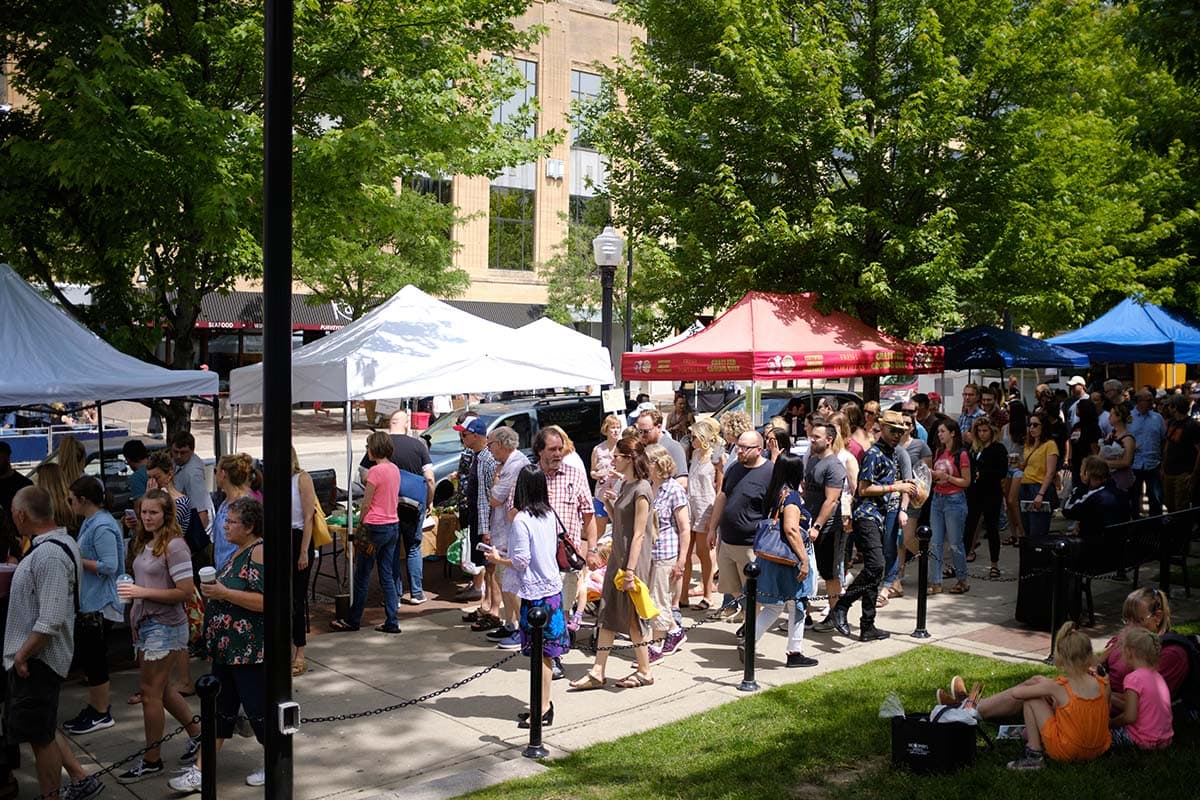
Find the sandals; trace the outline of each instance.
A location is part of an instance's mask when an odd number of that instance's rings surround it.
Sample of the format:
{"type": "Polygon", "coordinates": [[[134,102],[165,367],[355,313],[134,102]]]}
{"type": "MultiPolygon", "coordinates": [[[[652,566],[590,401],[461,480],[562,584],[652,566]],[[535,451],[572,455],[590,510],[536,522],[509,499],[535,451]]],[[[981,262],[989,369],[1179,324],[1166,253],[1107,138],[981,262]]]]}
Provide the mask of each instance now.
{"type": "Polygon", "coordinates": [[[330,623],[330,627],[333,631],[342,632],[351,632],[359,630],[359,626],[353,625],[342,619],[335,619],[330,623]]]}
{"type": "Polygon", "coordinates": [[[696,604],[696,608],[702,611],[708,611],[711,607],[711,602],[707,598],[703,598],[696,604]]]}
{"type": "Polygon", "coordinates": [[[132,694],[127,700],[127,704],[132,705],[137,705],[143,703],[143,697],[142,692],[138,691],[132,694]]]}
{"type": "Polygon", "coordinates": [[[373,628],[377,632],[388,634],[398,634],[402,632],[399,626],[384,623],[373,628]]]}
{"type": "Polygon", "coordinates": [[[881,608],[886,606],[889,602],[888,597],[886,592],[882,592],[877,595],[877,598],[875,604],[875,608],[881,608]]]}
{"type": "Polygon", "coordinates": [[[942,584],[930,584],[927,588],[927,595],[933,596],[931,595],[941,594],[943,590],[942,584]]]}
{"type": "Polygon", "coordinates": [[[952,594],[959,595],[967,593],[969,590],[969,584],[965,581],[960,580],[947,591],[952,594]]]}
{"type": "Polygon", "coordinates": [[[291,668],[291,676],[296,677],[301,676],[307,672],[307,664],[305,658],[299,658],[292,661],[291,668]]]}
{"type": "Polygon", "coordinates": [[[976,550],[971,550],[968,554],[966,558],[967,562],[971,563],[975,562],[976,558],[976,550]]]}
{"type": "Polygon", "coordinates": [[[583,677],[568,684],[569,691],[585,691],[605,688],[606,684],[606,680],[589,671],[583,677]]]}
{"type": "Polygon", "coordinates": [[[1001,543],[1002,546],[1018,546],[1018,537],[1014,536],[1010,536],[1002,540],[1001,543]]]}
{"type": "Polygon", "coordinates": [[[637,688],[654,685],[654,678],[649,675],[645,675],[636,671],[625,678],[616,682],[616,686],[623,688],[637,688]]]}
{"type": "Polygon", "coordinates": [[[886,593],[889,599],[899,598],[904,596],[904,588],[898,582],[887,588],[886,593]]]}
{"type": "Polygon", "coordinates": [[[942,575],[943,579],[947,578],[951,578],[955,577],[955,573],[953,567],[944,567],[942,575]]]}
{"type": "Polygon", "coordinates": [[[989,570],[989,579],[999,579],[1002,575],[1001,570],[997,567],[991,567],[989,570]]]}

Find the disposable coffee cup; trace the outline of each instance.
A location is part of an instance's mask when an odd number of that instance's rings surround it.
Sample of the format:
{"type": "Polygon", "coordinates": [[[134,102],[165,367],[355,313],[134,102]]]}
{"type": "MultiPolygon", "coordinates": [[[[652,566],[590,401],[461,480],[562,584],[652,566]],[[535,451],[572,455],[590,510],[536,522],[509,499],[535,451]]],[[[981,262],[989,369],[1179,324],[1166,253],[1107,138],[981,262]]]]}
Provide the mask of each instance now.
{"type": "MultiPolygon", "coordinates": [[[[115,580],[118,587],[125,584],[130,584],[134,583],[134,579],[129,574],[120,574],[115,580]]],[[[129,604],[131,599],[126,597],[120,597],[122,604],[129,604]]]]}
{"type": "Polygon", "coordinates": [[[207,584],[216,583],[216,572],[215,568],[208,566],[199,568],[198,574],[201,582],[207,584]]]}

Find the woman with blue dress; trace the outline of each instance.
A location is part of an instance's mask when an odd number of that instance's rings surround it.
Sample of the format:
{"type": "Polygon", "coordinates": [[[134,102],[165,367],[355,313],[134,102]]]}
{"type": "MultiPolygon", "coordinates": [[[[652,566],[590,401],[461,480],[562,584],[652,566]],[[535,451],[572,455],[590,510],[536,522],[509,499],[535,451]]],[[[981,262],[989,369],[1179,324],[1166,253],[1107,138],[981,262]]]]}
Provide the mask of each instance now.
{"type": "MultiPolygon", "coordinates": [[[[788,636],[785,665],[791,668],[817,666],[817,660],[804,655],[802,650],[808,599],[815,591],[814,549],[809,534],[811,516],[804,505],[800,490],[804,472],[804,462],[802,456],[782,451],[775,462],[771,484],[767,495],[771,503],[768,516],[779,514],[780,533],[799,560],[795,566],[759,558],[756,562],[760,569],[758,580],[758,613],[755,630],[757,643],[786,607],[788,619],[788,636]]],[[[739,656],[744,657],[744,645],[738,644],[739,656]]]]}

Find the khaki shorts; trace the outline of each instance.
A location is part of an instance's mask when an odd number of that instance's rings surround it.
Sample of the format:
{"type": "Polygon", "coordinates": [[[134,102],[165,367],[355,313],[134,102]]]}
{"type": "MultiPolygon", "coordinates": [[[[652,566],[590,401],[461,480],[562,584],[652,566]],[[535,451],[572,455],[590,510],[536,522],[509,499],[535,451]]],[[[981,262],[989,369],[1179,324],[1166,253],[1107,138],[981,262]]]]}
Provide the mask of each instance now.
{"type": "Polygon", "coordinates": [[[749,563],[756,561],[752,545],[732,545],[719,540],[717,550],[717,567],[719,571],[718,590],[724,594],[737,595],[742,594],[744,578],[743,568],[749,563]]]}
{"type": "Polygon", "coordinates": [[[654,631],[665,632],[670,631],[675,625],[672,609],[674,598],[678,596],[681,583],[681,579],[673,580],[671,574],[676,564],[674,560],[652,561],[648,587],[651,598],[659,610],[659,615],[648,622],[654,631]]]}

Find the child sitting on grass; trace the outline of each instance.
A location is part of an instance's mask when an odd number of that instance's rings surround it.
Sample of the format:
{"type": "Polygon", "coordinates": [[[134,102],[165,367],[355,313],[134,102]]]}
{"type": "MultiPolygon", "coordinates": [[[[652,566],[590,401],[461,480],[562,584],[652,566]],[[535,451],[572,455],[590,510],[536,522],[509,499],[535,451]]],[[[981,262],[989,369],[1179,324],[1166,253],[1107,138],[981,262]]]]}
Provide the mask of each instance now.
{"type": "Polygon", "coordinates": [[[981,700],[977,707],[981,717],[988,720],[1007,719],[1020,714],[1024,716],[1027,742],[1023,757],[1007,763],[1010,770],[1042,769],[1046,757],[1058,761],[1089,761],[1108,751],[1110,744],[1107,681],[1091,673],[1093,651],[1090,639],[1067,621],[1056,634],[1055,664],[1062,674],[1056,678],[1036,676],[1016,686],[981,700]]]}
{"type": "Polygon", "coordinates": [[[1120,643],[1123,659],[1132,669],[1124,678],[1123,710],[1111,720],[1113,746],[1134,746],[1146,750],[1162,749],[1170,744],[1173,737],[1172,714],[1169,690],[1164,677],[1157,671],[1162,644],[1156,635],[1143,628],[1127,628],[1122,634],[1120,643]]]}

